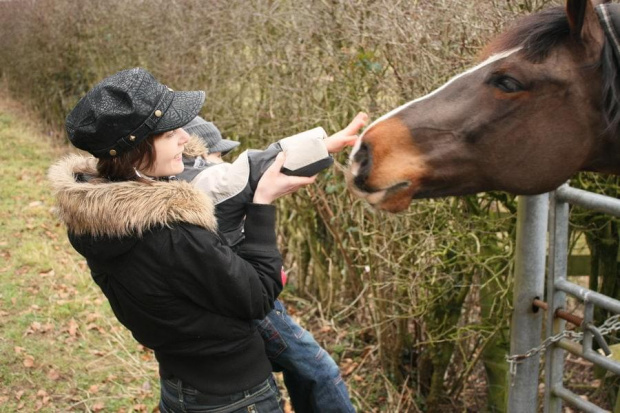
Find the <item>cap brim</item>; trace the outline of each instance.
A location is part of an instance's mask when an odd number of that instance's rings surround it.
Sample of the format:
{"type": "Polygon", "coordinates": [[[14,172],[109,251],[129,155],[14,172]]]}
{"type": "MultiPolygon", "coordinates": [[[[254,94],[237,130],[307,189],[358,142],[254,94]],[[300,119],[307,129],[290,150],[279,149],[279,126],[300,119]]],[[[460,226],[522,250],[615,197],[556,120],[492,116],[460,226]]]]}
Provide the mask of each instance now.
{"type": "Polygon", "coordinates": [[[212,146],[209,146],[208,149],[210,153],[217,152],[225,153],[230,151],[240,145],[240,142],[230,140],[226,139],[223,139],[216,144],[212,146]]]}
{"type": "Polygon", "coordinates": [[[174,95],[170,105],[157,124],[152,134],[157,134],[180,128],[186,125],[197,116],[205,101],[205,93],[202,91],[173,91],[174,95]]]}

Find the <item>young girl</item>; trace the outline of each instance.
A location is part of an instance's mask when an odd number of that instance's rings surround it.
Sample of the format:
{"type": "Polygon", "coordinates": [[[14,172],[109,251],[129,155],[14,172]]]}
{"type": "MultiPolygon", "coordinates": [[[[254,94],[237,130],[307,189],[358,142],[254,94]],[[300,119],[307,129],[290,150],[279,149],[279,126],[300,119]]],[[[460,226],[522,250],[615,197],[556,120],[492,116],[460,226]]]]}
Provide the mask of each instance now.
{"type": "Polygon", "coordinates": [[[50,169],[49,176],[57,199],[59,215],[68,228],[69,239],[76,250],[86,258],[93,278],[107,297],[114,313],[140,343],[153,350],[158,361],[162,386],[160,412],[169,412],[171,404],[180,402],[186,411],[215,409],[219,412],[280,412],[278,391],[271,374],[271,365],[265,353],[263,340],[251,321],[266,317],[282,288],[281,274],[282,260],[276,244],[274,199],[313,182],[314,178],[288,176],[280,173],[285,158],[279,156],[259,181],[251,203],[246,206],[245,239],[234,251],[219,238],[211,201],[204,193],[183,182],[170,178],[184,170],[182,154],[189,137],[182,127],[196,116],[204,101],[204,92],[175,92],[156,81],[148,71],[137,68],[120,72],[102,81],[86,94],[66,118],[67,133],[73,145],[90,153],[95,158],[75,155],[63,159],[50,169]]]}

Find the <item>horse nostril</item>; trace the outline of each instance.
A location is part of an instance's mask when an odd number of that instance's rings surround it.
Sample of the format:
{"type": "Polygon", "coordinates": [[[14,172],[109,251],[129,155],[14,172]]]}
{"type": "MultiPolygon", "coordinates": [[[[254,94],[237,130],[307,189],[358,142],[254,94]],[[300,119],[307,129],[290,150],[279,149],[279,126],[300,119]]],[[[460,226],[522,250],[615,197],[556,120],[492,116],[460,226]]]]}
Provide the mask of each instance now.
{"type": "Polygon", "coordinates": [[[360,189],[364,190],[368,190],[367,181],[370,172],[372,161],[371,153],[369,147],[366,143],[362,143],[353,158],[354,162],[358,163],[359,167],[356,175],[354,179],[354,184],[360,189]]]}
{"type": "Polygon", "coordinates": [[[370,160],[369,151],[368,147],[366,143],[362,143],[359,148],[354,157],[354,161],[358,163],[360,165],[360,169],[365,169],[368,167],[370,160]]]}

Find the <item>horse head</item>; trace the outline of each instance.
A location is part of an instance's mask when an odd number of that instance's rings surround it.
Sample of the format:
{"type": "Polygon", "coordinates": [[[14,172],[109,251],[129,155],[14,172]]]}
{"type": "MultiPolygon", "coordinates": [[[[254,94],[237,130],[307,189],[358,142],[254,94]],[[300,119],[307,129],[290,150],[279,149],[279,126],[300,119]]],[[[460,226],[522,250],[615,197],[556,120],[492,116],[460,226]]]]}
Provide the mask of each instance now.
{"type": "Polygon", "coordinates": [[[486,47],[481,63],[459,75],[429,94],[398,107],[375,121],[365,130],[353,149],[346,178],[352,191],[379,209],[396,212],[407,208],[412,199],[471,194],[491,190],[501,190],[517,194],[538,194],[554,189],[580,169],[620,173],[620,146],[614,138],[618,130],[618,92],[620,84],[616,77],[620,38],[613,25],[614,18],[620,19],[620,5],[583,1],[568,1],[565,8],[553,8],[525,17],[513,28],[498,37],[486,47]]]}

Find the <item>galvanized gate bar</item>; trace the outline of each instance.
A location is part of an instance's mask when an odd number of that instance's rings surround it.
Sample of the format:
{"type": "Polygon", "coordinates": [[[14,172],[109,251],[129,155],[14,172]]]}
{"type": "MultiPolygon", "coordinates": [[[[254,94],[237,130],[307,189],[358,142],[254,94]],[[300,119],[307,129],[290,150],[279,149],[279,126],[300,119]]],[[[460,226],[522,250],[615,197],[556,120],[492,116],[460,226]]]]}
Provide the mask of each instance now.
{"type": "MultiPolygon", "coordinates": [[[[549,225],[549,255],[547,285],[547,302],[548,308],[547,312],[546,337],[551,337],[565,330],[566,323],[564,319],[555,316],[557,310],[564,307],[567,295],[561,290],[554,289],[554,280],[566,279],[567,273],[568,224],[568,204],[557,200],[555,196],[550,196],[549,225]]],[[[545,380],[544,413],[562,413],[562,401],[557,397],[553,397],[551,390],[555,387],[561,387],[563,383],[564,351],[561,347],[549,346],[545,354],[545,380]]]]}
{"type": "Polygon", "coordinates": [[[620,364],[617,362],[601,355],[592,349],[585,351],[582,345],[571,340],[563,339],[556,344],[557,347],[560,347],[569,352],[599,365],[604,368],[617,374],[620,374],[620,364]]]}
{"type": "Polygon", "coordinates": [[[555,192],[557,198],[561,201],[576,205],[599,212],[607,213],[616,216],[620,216],[620,203],[618,199],[611,197],[590,192],[579,189],[573,188],[565,184],[558,188],[555,192]]]}
{"type": "Polygon", "coordinates": [[[620,313],[620,301],[616,300],[604,295],[580,286],[564,279],[559,279],[554,282],[555,287],[576,297],[585,302],[589,302],[617,314],[620,313]]]}
{"type": "MultiPolygon", "coordinates": [[[[547,215],[549,208],[548,194],[533,196],[519,196],[518,202],[513,303],[514,307],[511,324],[510,354],[524,354],[540,344],[543,312],[534,312],[532,303],[535,298],[543,297],[545,268],[547,221],[547,215]]],[[[508,412],[536,412],[538,405],[538,397],[539,355],[524,359],[518,363],[518,369],[509,392],[508,412]]]]}
{"type": "Polygon", "coordinates": [[[582,399],[578,396],[570,391],[562,387],[555,388],[554,386],[553,392],[556,396],[568,402],[572,405],[581,409],[588,412],[601,413],[610,413],[606,410],[602,409],[594,404],[582,399]]]}
{"type": "MultiPolygon", "coordinates": [[[[595,307],[594,303],[588,301],[584,301],[585,306],[584,313],[584,323],[583,321],[584,326],[589,324],[593,322],[594,316],[594,307],[595,307]]],[[[583,351],[588,352],[592,350],[593,335],[587,328],[584,332],[584,336],[582,341],[583,351]]]]}

